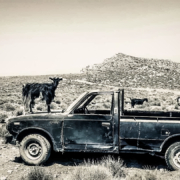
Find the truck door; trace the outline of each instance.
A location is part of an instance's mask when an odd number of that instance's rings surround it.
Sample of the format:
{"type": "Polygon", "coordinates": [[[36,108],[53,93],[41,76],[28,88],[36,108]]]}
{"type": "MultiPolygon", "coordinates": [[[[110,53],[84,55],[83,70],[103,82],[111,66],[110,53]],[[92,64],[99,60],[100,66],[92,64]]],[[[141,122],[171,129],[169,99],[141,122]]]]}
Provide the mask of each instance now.
{"type": "Polygon", "coordinates": [[[65,150],[69,151],[73,150],[94,151],[106,151],[113,152],[114,150],[113,138],[114,126],[113,110],[114,106],[114,96],[113,92],[108,92],[104,93],[95,93],[89,94],[87,98],[76,107],[71,114],[68,115],[64,120],[64,142],[65,150]]]}
{"type": "Polygon", "coordinates": [[[128,115],[125,113],[124,108],[124,89],[120,90],[119,102],[120,110],[120,117],[119,134],[119,145],[121,150],[137,150],[138,148],[138,140],[137,142],[139,135],[139,122],[137,122],[134,116],[128,115]]]}

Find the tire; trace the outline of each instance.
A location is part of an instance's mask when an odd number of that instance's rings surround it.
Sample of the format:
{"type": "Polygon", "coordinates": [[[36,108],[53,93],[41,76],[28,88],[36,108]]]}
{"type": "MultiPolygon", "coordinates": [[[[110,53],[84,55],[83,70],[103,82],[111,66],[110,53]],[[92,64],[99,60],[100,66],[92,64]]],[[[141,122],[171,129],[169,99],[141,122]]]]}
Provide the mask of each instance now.
{"type": "Polygon", "coordinates": [[[51,153],[51,146],[49,142],[46,138],[39,134],[30,134],[23,139],[20,144],[20,149],[19,149],[21,157],[24,161],[26,164],[33,165],[38,165],[42,164],[47,161],[51,153]]]}
{"type": "Polygon", "coordinates": [[[175,142],[177,143],[173,143],[166,151],[165,156],[166,163],[168,166],[170,170],[180,170],[180,142],[175,142]]]}

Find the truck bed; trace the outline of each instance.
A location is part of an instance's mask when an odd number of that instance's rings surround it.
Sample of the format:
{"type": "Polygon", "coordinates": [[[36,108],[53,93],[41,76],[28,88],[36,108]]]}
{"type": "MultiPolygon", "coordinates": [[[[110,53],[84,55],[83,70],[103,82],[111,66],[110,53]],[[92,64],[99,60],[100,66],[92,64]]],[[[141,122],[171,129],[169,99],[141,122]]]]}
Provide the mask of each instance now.
{"type": "Polygon", "coordinates": [[[150,111],[134,110],[124,110],[123,113],[123,115],[136,116],[156,116],[171,117],[180,117],[180,112],[172,111],[173,112],[167,111],[168,112],[158,111],[150,111]]]}

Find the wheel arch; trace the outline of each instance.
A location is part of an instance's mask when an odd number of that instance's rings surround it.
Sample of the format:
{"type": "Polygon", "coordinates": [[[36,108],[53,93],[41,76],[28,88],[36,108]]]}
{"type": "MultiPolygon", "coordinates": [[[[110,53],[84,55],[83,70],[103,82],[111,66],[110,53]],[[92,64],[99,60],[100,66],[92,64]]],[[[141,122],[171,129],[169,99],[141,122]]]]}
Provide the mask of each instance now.
{"type": "Polygon", "coordinates": [[[176,134],[174,135],[173,135],[165,139],[163,143],[162,143],[160,148],[161,150],[161,152],[165,153],[165,152],[171,144],[175,143],[176,142],[180,142],[180,134],[176,134]]]}
{"type": "Polygon", "coordinates": [[[24,137],[31,134],[39,134],[45,137],[50,143],[52,148],[56,151],[55,144],[54,140],[50,133],[43,129],[35,127],[30,127],[32,128],[26,128],[19,132],[19,133],[16,138],[17,141],[21,142],[24,137]]]}

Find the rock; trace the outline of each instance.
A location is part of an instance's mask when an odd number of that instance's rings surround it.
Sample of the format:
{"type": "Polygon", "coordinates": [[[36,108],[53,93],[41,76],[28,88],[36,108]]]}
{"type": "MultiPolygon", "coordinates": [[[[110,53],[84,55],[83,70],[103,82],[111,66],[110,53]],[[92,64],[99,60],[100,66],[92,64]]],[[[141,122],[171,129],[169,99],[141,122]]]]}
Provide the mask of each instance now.
{"type": "Polygon", "coordinates": [[[166,170],[161,168],[159,170],[160,172],[164,172],[166,170]]]}
{"type": "Polygon", "coordinates": [[[56,178],[59,176],[56,174],[55,173],[53,177],[56,178]]]}
{"type": "Polygon", "coordinates": [[[12,170],[11,170],[6,171],[10,174],[14,171],[12,170]]]}
{"type": "Polygon", "coordinates": [[[0,177],[0,180],[7,180],[7,177],[3,176],[4,177],[0,177]]]}

